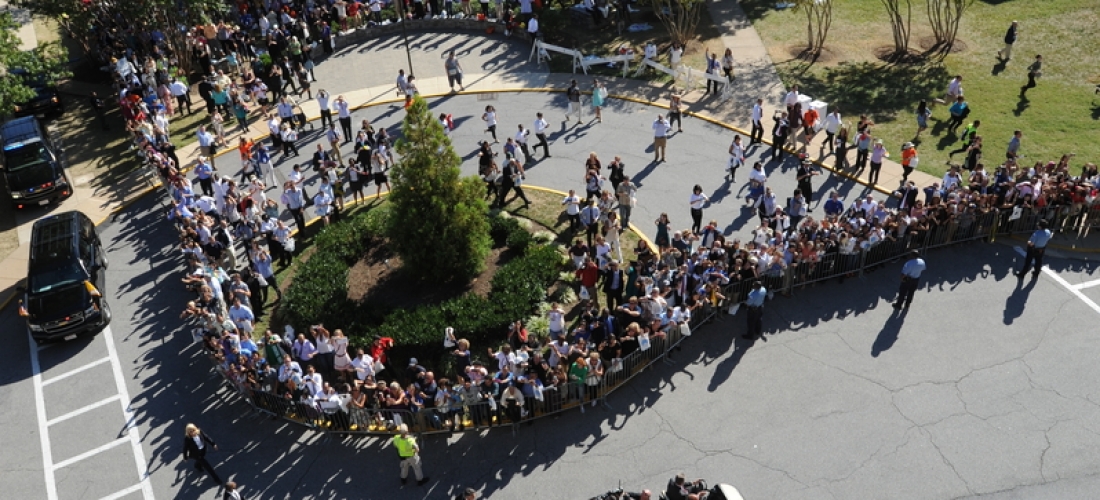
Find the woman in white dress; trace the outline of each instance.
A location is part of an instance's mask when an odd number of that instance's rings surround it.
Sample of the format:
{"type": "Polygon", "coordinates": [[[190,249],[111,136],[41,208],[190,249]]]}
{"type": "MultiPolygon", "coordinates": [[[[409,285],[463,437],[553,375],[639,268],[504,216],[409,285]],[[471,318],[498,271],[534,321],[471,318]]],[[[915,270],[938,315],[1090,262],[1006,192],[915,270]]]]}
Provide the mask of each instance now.
{"type": "Polygon", "coordinates": [[[613,251],[615,251],[619,262],[623,261],[622,251],[620,241],[620,234],[622,230],[621,224],[618,218],[618,214],[612,211],[607,214],[607,220],[604,226],[604,238],[613,251]]]}
{"type": "Polygon", "coordinates": [[[333,333],[330,343],[334,348],[334,364],[333,368],[337,373],[341,380],[345,380],[346,374],[355,372],[355,368],[352,365],[351,360],[347,352],[348,343],[348,339],[344,334],[341,329],[336,329],[333,333]]]}

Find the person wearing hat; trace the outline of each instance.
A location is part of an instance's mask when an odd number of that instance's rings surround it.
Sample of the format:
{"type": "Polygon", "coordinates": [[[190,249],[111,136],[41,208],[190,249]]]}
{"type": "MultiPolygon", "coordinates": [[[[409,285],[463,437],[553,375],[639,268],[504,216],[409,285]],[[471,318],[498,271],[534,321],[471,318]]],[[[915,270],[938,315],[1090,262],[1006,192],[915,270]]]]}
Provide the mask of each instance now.
{"type": "Polygon", "coordinates": [[[455,496],[453,500],[476,500],[477,494],[475,489],[468,487],[463,490],[463,492],[455,496]]]}
{"type": "Polygon", "coordinates": [[[807,205],[812,203],[813,197],[812,177],[820,174],[815,168],[805,152],[799,154],[800,163],[796,175],[798,189],[804,197],[807,205]]]}
{"type": "Polygon", "coordinates": [[[416,477],[418,486],[426,483],[429,478],[423,475],[421,462],[419,454],[420,450],[415,437],[410,435],[406,424],[403,423],[398,426],[399,434],[394,437],[392,441],[399,455],[400,461],[400,478],[403,485],[407,483],[408,474],[408,470],[411,466],[416,477]]]}
{"type": "Polygon", "coordinates": [[[919,284],[919,279],[922,273],[926,268],[926,262],[920,258],[919,250],[913,250],[909,253],[910,258],[903,266],[901,274],[901,283],[899,287],[898,295],[893,305],[894,309],[904,309],[908,310],[912,302],[914,294],[919,284]]]}
{"type": "Polygon", "coordinates": [[[1029,239],[1027,246],[1026,254],[1023,267],[1021,271],[1014,273],[1015,276],[1021,279],[1032,269],[1034,263],[1034,272],[1031,274],[1033,279],[1037,278],[1043,266],[1043,259],[1045,252],[1045,248],[1052,237],[1052,233],[1048,228],[1048,224],[1045,219],[1039,221],[1036,230],[1029,239]]]}
{"type": "Polygon", "coordinates": [[[609,264],[607,269],[602,272],[603,288],[607,298],[607,308],[614,309],[623,303],[623,297],[626,284],[626,277],[625,272],[621,269],[617,261],[612,260],[609,264]]]}
{"type": "Polygon", "coordinates": [[[902,147],[902,160],[901,164],[903,168],[903,172],[902,183],[908,180],[908,177],[916,167],[919,159],[917,150],[915,146],[912,142],[906,142],[902,147]]]}
{"type": "MultiPolygon", "coordinates": [[[[763,287],[761,282],[758,280],[753,282],[752,289],[747,295],[745,303],[747,311],[747,330],[743,337],[752,340],[762,336],[762,326],[763,308],[764,302],[767,297],[767,289],[763,287]]],[[[753,256],[750,261],[756,259],[753,256]]]]}

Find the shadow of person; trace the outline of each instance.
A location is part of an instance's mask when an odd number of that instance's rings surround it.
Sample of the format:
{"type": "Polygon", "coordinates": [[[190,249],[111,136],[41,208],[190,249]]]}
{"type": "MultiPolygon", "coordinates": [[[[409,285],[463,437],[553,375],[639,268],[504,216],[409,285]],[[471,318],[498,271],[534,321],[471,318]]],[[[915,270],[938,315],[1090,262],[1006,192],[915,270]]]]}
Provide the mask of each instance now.
{"type": "Polygon", "coordinates": [[[1025,285],[1023,279],[1017,279],[1016,286],[1012,293],[1007,297],[1003,314],[1003,321],[1005,325],[1011,325],[1015,319],[1020,317],[1025,309],[1027,300],[1030,294],[1037,282],[1037,276],[1033,276],[1025,285]]]}
{"type": "Polygon", "coordinates": [[[877,357],[883,352],[890,349],[896,342],[908,311],[907,307],[906,309],[894,309],[891,315],[883,326],[873,344],[871,350],[872,357],[877,357]]]}
{"type": "Polygon", "coordinates": [[[1007,64],[1007,60],[1001,60],[999,59],[997,63],[992,67],[991,74],[992,76],[996,76],[1005,71],[1007,64]]]}
{"type": "Polygon", "coordinates": [[[1022,87],[1021,93],[1019,95],[1019,100],[1017,104],[1015,109],[1013,110],[1013,114],[1018,117],[1022,115],[1022,113],[1030,107],[1030,101],[1026,95],[1026,90],[1022,87]]]}
{"type": "Polygon", "coordinates": [[[736,367],[750,348],[754,345],[755,341],[738,337],[735,338],[735,348],[729,357],[719,362],[707,388],[708,392],[713,392],[725,382],[727,381],[736,367]]]}

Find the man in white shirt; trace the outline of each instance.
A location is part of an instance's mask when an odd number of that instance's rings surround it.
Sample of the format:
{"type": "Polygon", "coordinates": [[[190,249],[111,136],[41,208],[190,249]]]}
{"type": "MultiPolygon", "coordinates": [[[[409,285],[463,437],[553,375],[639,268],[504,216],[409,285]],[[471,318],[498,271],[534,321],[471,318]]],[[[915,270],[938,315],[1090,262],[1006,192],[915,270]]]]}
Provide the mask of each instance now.
{"type": "Polygon", "coordinates": [[[580,224],[580,198],[576,195],[575,190],[570,190],[567,196],[563,199],[562,203],[566,208],[566,213],[570,221],[570,232],[574,232],[580,224]]]}
{"type": "Polygon", "coordinates": [[[543,114],[539,112],[533,124],[533,128],[536,136],[539,140],[538,144],[535,145],[530,149],[537,150],[539,146],[544,148],[544,152],[543,159],[552,157],[549,153],[547,136],[545,135],[549,125],[547,121],[543,118],[543,114]]]}
{"type": "Polygon", "coordinates": [[[288,97],[285,96],[280,98],[280,100],[276,107],[278,115],[282,122],[290,123],[291,128],[296,128],[296,124],[294,119],[294,105],[288,97]]]}
{"type": "Polygon", "coordinates": [[[794,106],[799,103],[800,94],[798,90],[799,89],[798,85],[793,85],[788,93],[785,95],[784,102],[787,110],[788,116],[793,116],[794,110],[794,106]]]}
{"type": "Polygon", "coordinates": [[[659,114],[657,118],[653,123],[652,128],[654,132],[654,162],[665,162],[665,150],[667,142],[667,135],[670,129],[670,124],[665,120],[664,116],[659,114]]]}
{"type": "Polygon", "coordinates": [[[175,97],[177,102],[177,108],[181,113],[186,106],[188,115],[192,113],[191,100],[188,86],[181,82],[177,78],[173,78],[169,86],[169,90],[173,97],[175,97]]]}
{"type": "Polygon", "coordinates": [[[335,157],[338,164],[343,165],[342,157],[340,149],[340,145],[343,138],[340,132],[335,128],[335,124],[330,123],[328,131],[326,133],[326,137],[332,149],[333,154],[335,157]]]}
{"type": "Polygon", "coordinates": [[[215,135],[206,130],[205,126],[200,126],[196,133],[202,155],[208,158],[211,167],[216,169],[214,154],[217,152],[216,139],[215,135]]]}
{"type": "Polygon", "coordinates": [[[758,98],[752,109],[752,126],[750,136],[750,141],[749,145],[758,144],[762,143],[762,137],[764,130],[762,123],[763,111],[763,99],[758,98]]]}
{"type": "Polygon", "coordinates": [[[519,146],[523,153],[525,159],[530,159],[530,154],[527,142],[530,132],[524,128],[522,124],[518,124],[518,130],[514,137],[515,143],[519,146]]]}
{"type": "Polygon", "coordinates": [[[947,98],[943,103],[956,103],[957,97],[963,95],[963,90],[962,85],[963,77],[957,74],[949,84],[947,91],[947,98]]]}
{"type": "Polygon", "coordinates": [[[408,80],[403,69],[399,69],[399,72],[395,84],[397,88],[397,95],[402,95],[407,94],[408,80]]]}
{"type": "Polygon", "coordinates": [[[233,303],[228,312],[229,318],[240,331],[249,334],[253,333],[253,323],[255,318],[250,308],[241,304],[240,298],[235,298],[233,303]]]}
{"type": "Polygon", "coordinates": [[[830,153],[834,153],[835,140],[835,136],[839,129],[842,123],[842,118],[839,112],[835,109],[827,115],[824,121],[824,128],[826,132],[826,139],[822,146],[822,149],[827,142],[830,153]]]}
{"type": "Polygon", "coordinates": [[[335,101],[334,105],[338,113],[338,116],[342,131],[344,142],[349,142],[352,135],[352,130],[350,110],[350,104],[345,99],[343,95],[339,95],[335,101]]]}
{"type": "Polygon", "coordinates": [[[334,123],[331,116],[330,99],[330,95],[322,88],[318,93],[316,98],[320,111],[321,126],[331,125],[334,123]]]}
{"type": "Polygon", "coordinates": [[[537,14],[532,14],[531,18],[528,22],[527,30],[530,35],[536,40],[540,38],[539,33],[539,23],[537,14]]]}

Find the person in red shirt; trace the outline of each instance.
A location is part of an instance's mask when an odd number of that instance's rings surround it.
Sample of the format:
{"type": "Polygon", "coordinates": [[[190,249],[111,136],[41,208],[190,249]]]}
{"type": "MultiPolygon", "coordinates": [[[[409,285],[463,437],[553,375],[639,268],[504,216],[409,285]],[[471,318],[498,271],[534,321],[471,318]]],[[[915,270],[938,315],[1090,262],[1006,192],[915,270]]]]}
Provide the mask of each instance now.
{"type": "Polygon", "coordinates": [[[803,114],[803,120],[805,140],[806,144],[809,144],[815,134],[814,128],[819,118],[818,112],[811,107],[803,114]]]}
{"type": "Polygon", "coordinates": [[[576,276],[580,279],[582,287],[588,296],[588,300],[592,301],[595,307],[599,307],[598,297],[596,291],[596,286],[600,275],[600,271],[598,267],[589,256],[581,268],[576,271],[576,276]]]}
{"type": "MultiPolygon", "coordinates": [[[[370,357],[376,362],[381,362],[384,366],[389,367],[389,362],[387,356],[387,351],[394,346],[394,341],[392,338],[386,337],[375,336],[370,347],[370,357]]],[[[377,372],[375,376],[377,380],[377,372]]]]}

